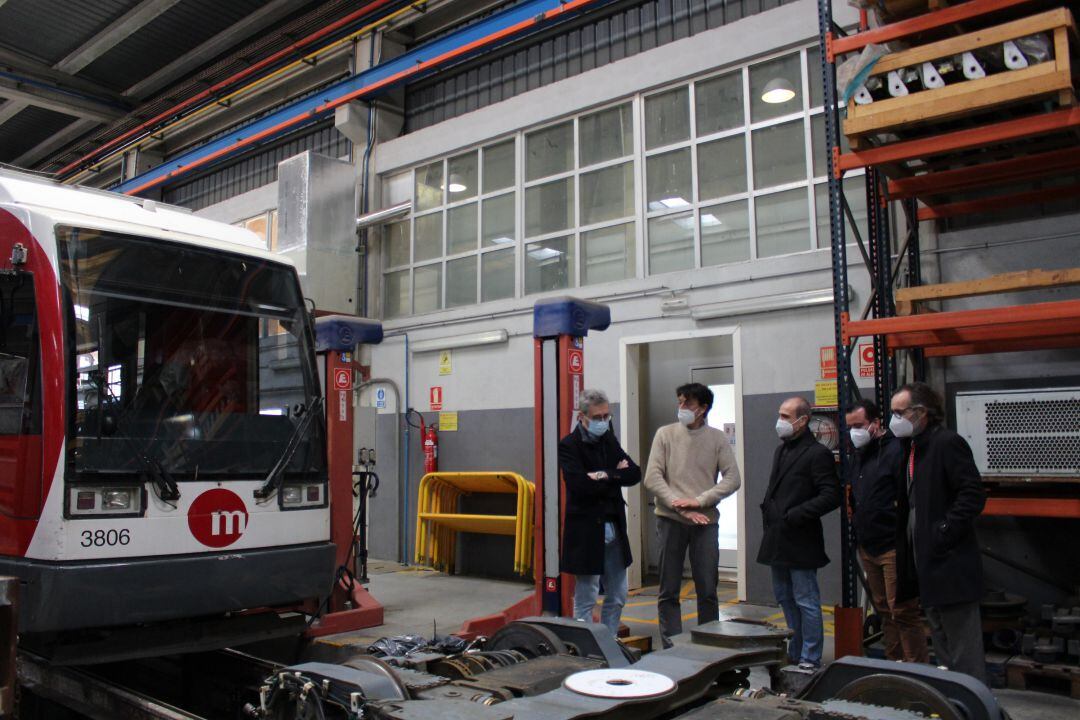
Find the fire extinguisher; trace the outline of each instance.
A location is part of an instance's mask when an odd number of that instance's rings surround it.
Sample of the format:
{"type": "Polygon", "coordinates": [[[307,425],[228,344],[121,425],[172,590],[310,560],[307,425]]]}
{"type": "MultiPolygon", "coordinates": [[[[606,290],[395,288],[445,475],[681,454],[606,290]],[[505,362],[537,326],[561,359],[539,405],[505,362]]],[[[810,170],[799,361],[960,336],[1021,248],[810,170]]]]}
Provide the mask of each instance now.
{"type": "Polygon", "coordinates": [[[423,442],[424,460],[424,470],[425,474],[438,472],[438,440],[436,427],[432,425],[425,426],[421,416],[421,425],[423,442]]]}

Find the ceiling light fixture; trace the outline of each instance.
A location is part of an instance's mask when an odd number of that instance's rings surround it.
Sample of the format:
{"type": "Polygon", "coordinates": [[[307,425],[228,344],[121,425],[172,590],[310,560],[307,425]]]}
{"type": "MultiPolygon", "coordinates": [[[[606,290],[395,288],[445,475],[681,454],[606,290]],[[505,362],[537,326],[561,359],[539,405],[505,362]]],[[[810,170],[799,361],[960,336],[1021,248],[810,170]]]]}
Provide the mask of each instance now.
{"type": "Polygon", "coordinates": [[[794,87],[789,81],[781,77],[777,77],[769,81],[763,90],[761,97],[762,101],[769,104],[781,104],[792,100],[796,94],[794,87]]]}

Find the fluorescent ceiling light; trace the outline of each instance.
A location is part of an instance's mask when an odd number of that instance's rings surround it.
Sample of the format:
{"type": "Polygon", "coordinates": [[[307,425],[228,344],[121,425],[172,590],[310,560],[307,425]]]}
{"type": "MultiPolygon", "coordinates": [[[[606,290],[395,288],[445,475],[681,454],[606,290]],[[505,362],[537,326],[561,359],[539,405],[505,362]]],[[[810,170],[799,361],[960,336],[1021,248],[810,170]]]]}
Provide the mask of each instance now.
{"type": "Polygon", "coordinates": [[[742,299],[716,303],[696,308],[690,312],[695,321],[775,311],[834,304],[833,288],[822,289],[742,299]]]}
{"type": "Polygon", "coordinates": [[[703,226],[710,226],[723,225],[722,221],[717,218],[714,214],[710,213],[703,213],[701,217],[701,222],[703,226]]]}
{"type": "Polygon", "coordinates": [[[795,89],[789,81],[781,77],[777,77],[769,81],[763,90],[761,97],[762,101],[769,104],[781,104],[792,100],[796,94],[795,89]]]}
{"type": "Polygon", "coordinates": [[[460,175],[456,173],[452,173],[449,178],[449,185],[441,187],[441,189],[448,189],[450,193],[458,193],[466,191],[468,188],[464,182],[464,178],[460,175]]]}
{"type": "Polygon", "coordinates": [[[561,256],[562,252],[553,248],[545,247],[538,248],[528,251],[528,255],[538,260],[546,260],[561,256]]]}
{"type": "Polygon", "coordinates": [[[685,199],[681,197],[672,197],[670,198],[665,198],[659,201],[661,205],[669,209],[674,209],[678,208],[689,207],[690,203],[685,199]]]}
{"type": "Polygon", "coordinates": [[[422,340],[410,342],[409,347],[414,353],[419,353],[503,343],[508,341],[508,332],[504,329],[499,329],[475,333],[422,340]]]}

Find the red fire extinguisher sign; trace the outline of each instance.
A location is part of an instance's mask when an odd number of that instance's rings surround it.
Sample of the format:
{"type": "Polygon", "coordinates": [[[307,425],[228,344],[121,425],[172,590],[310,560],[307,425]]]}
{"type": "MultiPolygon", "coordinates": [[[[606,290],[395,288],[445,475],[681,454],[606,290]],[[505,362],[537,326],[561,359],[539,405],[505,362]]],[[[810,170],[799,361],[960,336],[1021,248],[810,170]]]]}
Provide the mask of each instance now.
{"type": "Polygon", "coordinates": [[[438,411],[442,410],[443,404],[443,394],[441,386],[432,386],[430,389],[430,396],[429,398],[431,411],[438,411]]]}

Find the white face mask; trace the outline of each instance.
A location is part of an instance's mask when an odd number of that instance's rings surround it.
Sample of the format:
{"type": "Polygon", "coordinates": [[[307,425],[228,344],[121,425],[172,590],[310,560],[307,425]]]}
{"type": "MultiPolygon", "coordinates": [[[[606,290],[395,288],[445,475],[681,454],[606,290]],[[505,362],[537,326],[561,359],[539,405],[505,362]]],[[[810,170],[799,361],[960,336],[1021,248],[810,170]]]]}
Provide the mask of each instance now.
{"type": "Polygon", "coordinates": [[[778,419],[775,427],[778,437],[782,439],[786,439],[792,436],[794,432],[793,424],[783,419],[778,419]]]}
{"type": "Polygon", "coordinates": [[[695,412],[691,410],[683,408],[677,409],[677,418],[680,423],[685,426],[688,426],[692,424],[696,421],[697,417],[695,412]]]}
{"type": "Polygon", "coordinates": [[[901,415],[893,413],[889,424],[889,428],[896,437],[901,438],[907,438],[912,436],[914,431],[914,427],[912,423],[901,415]]]}
{"type": "Polygon", "coordinates": [[[850,428],[850,435],[852,443],[855,448],[859,449],[867,445],[873,437],[867,428],[850,428]]]}

